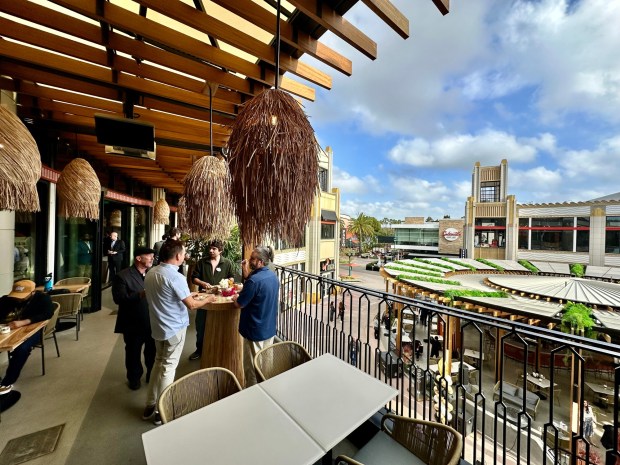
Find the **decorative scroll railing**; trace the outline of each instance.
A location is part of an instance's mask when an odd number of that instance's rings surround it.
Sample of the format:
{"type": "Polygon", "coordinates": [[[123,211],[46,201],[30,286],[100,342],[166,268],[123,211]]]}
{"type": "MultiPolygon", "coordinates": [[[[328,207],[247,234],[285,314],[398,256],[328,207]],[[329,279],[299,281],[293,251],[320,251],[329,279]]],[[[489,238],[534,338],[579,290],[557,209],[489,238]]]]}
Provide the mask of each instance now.
{"type": "Polygon", "coordinates": [[[398,389],[400,395],[387,406],[396,414],[449,423],[464,436],[462,458],[472,464],[620,464],[619,407],[620,379],[620,345],[592,339],[438,304],[418,296],[412,298],[356,286],[295,270],[277,267],[281,288],[278,334],[282,339],[295,341],[305,346],[313,358],[327,352],[335,355],[398,389]],[[590,430],[588,409],[595,417],[590,430]],[[338,316],[341,303],[345,309],[344,316],[338,316]],[[431,353],[433,344],[440,354],[431,353]],[[406,328],[397,335],[397,327],[406,328]]]}

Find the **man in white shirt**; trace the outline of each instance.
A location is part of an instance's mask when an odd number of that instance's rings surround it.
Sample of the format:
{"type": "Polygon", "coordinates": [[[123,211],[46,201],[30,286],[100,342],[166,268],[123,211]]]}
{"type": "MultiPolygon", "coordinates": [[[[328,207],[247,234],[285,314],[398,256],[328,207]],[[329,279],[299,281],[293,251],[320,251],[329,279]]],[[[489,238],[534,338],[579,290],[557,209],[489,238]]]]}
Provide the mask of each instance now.
{"type": "Polygon", "coordinates": [[[146,298],[149,305],[149,313],[152,337],[155,341],[156,349],[155,364],[149,381],[146,405],[143,415],[144,420],[153,419],[156,425],[161,422],[156,408],[158,399],[163,390],[174,381],[176,369],[184,346],[186,331],[189,321],[188,309],[194,310],[202,307],[216,299],[214,295],[206,296],[206,300],[197,300],[193,298],[199,294],[190,292],[185,276],[178,273],[178,268],[185,258],[185,248],[182,242],[170,239],[159,249],[160,265],[151,269],[145,278],[145,286],[146,298]]]}

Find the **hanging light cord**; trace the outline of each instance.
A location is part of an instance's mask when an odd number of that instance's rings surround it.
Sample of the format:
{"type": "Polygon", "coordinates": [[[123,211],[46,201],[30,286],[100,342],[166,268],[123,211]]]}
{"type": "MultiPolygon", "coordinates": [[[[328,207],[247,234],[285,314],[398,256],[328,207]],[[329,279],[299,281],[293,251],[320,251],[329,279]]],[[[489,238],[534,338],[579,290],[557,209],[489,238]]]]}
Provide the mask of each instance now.
{"type": "Polygon", "coordinates": [[[210,127],[209,125],[210,131],[210,154],[212,157],[213,153],[213,127],[212,129],[213,121],[213,110],[212,106],[213,100],[213,92],[211,83],[209,83],[209,117],[210,127]]]}
{"type": "Polygon", "coordinates": [[[277,0],[277,12],[276,16],[277,20],[276,29],[276,49],[275,66],[276,70],[275,79],[275,89],[277,90],[279,87],[279,72],[280,50],[280,24],[281,4],[280,0],[277,0]]]}

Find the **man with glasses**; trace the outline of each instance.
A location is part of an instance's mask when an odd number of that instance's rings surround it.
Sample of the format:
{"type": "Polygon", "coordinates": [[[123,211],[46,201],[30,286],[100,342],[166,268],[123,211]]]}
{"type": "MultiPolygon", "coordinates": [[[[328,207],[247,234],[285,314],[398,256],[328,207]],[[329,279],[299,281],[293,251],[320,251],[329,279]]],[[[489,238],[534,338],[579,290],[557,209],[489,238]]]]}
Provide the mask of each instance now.
{"type": "Polygon", "coordinates": [[[276,333],[279,286],[279,282],[275,273],[268,268],[274,257],[273,249],[271,247],[259,246],[252,251],[250,259],[242,261],[242,270],[245,281],[242,291],[237,295],[233,295],[233,301],[241,311],[239,326],[239,331],[243,339],[243,351],[245,386],[249,387],[257,383],[256,373],[253,361],[256,353],[260,350],[272,344],[276,333]]]}

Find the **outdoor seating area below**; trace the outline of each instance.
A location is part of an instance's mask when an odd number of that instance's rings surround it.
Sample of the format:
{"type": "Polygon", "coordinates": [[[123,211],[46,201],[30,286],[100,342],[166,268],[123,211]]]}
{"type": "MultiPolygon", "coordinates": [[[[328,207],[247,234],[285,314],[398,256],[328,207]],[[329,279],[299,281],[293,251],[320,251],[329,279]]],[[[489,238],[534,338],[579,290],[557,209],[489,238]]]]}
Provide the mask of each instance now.
{"type": "Polygon", "coordinates": [[[505,403],[507,409],[510,408],[517,411],[523,406],[523,398],[525,397],[526,410],[532,417],[535,421],[538,406],[541,400],[535,393],[527,390],[525,392],[522,387],[519,387],[509,383],[498,381],[495,386],[493,392],[493,400],[505,403]]]}

